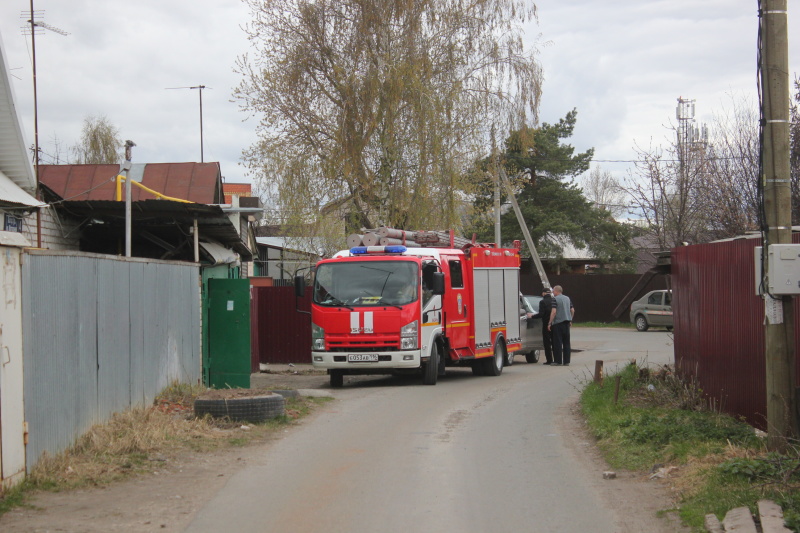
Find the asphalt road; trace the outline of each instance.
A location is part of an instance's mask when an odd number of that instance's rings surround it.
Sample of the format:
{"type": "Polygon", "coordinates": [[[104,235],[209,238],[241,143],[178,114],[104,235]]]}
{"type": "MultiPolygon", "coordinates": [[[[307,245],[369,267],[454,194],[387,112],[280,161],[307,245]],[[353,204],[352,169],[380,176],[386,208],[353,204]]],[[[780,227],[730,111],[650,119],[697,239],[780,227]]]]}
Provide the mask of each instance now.
{"type": "Polygon", "coordinates": [[[248,467],[233,475],[224,488],[199,511],[186,531],[195,533],[229,531],[246,532],[451,532],[617,532],[629,529],[621,526],[625,519],[606,495],[604,485],[566,443],[561,417],[566,416],[566,405],[575,398],[582,384],[591,378],[596,360],[603,359],[607,370],[634,358],[654,364],[670,363],[673,359],[671,336],[663,331],[638,332],[619,329],[573,328],[573,346],[583,351],[574,353],[571,367],[552,367],[525,363],[522,355],[498,377],[476,377],[467,369],[449,370],[436,386],[422,386],[419,379],[378,377],[356,382],[334,392],[338,401],[327,404],[313,420],[284,437],[248,467]]]}

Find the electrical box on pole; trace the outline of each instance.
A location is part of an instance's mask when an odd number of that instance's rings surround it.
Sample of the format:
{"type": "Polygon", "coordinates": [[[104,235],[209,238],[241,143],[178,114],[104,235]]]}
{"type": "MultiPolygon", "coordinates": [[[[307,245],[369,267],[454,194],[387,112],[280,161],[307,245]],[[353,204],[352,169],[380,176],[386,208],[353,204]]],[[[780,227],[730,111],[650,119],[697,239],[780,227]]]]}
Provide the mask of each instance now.
{"type": "MultiPolygon", "coordinates": [[[[770,267],[767,283],[766,292],[775,296],[800,295],[800,244],[773,244],[768,247],[768,256],[767,260],[770,267]]],[[[756,295],[762,296],[765,292],[762,279],[762,247],[755,247],[755,285],[756,295]]]]}

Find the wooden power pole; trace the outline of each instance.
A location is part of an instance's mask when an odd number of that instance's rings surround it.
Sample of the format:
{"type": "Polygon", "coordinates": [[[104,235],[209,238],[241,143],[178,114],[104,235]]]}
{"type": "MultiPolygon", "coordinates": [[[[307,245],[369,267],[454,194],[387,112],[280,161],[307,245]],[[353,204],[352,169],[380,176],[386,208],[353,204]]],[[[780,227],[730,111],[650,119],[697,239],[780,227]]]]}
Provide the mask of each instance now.
{"type": "MultiPolygon", "coordinates": [[[[790,143],[790,98],[788,64],[787,0],[762,0],[760,13],[761,35],[761,57],[760,72],[763,97],[763,183],[765,220],[768,228],[763,250],[766,258],[765,273],[769,280],[774,256],[766,249],[770,245],[791,243],[791,203],[789,149],[790,143]]],[[[771,295],[766,288],[764,292],[765,310],[765,339],[768,445],[770,449],[780,451],[787,447],[788,440],[797,436],[797,419],[795,389],[794,318],[792,296],[771,295]]]]}

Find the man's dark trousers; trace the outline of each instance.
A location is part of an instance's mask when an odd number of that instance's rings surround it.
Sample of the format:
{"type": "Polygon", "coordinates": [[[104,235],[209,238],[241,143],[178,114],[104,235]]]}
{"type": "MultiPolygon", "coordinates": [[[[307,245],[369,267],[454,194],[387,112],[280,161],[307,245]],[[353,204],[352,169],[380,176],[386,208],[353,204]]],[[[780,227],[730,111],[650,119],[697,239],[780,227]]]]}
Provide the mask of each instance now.
{"type": "Polygon", "coordinates": [[[552,332],[548,328],[547,322],[545,321],[542,328],[542,336],[546,361],[548,363],[553,363],[553,336],[552,332]]]}
{"type": "Polygon", "coordinates": [[[569,364],[571,356],[570,333],[570,325],[568,321],[565,321],[553,324],[552,328],[553,338],[553,347],[555,362],[557,364],[569,364]]]}

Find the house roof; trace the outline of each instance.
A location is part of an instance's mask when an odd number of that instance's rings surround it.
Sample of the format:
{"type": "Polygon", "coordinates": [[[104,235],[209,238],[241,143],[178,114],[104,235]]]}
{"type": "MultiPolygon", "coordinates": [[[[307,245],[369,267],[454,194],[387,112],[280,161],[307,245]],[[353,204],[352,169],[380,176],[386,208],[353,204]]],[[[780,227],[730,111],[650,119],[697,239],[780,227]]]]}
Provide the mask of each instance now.
{"type": "MultiPolygon", "coordinates": [[[[34,192],[36,185],[36,181],[24,142],[24,137],[21,124],[14,101],[13,90],[10,80],[3,44],[0,36],[0,171],[15,185],[30,193],[34,192]]],[[[1,199],[6,199],[4,195],[1,199]]]]}
{"type": "Polygon", "coordinates": [[[274,237],[256,237],[256,243],[261,246],[265,246],[277,249],[284,249],[290,251],[298,252],[306,254],[320,256],[322,253],[315,244],[315,239],[312,238],[298,237],[272,236],[274,237]]]}
{"type": "MultiPolygon", "coordinates": [[[[247,247],[220,206],[159,200],[142,200],[132,203],[132,225],[136,231],[175,237],[179,240],[187,235],[195,220],[198,224],[198,232],[201,238],[208,238],[227,246],[239,254],[244,261],[252,261],[252,253],[247,247]]],[[[125,216],[125,203],[116,201],[73,201],[62,202],[61,207],[72,216],[92,220],[103,220],[102,224],[92,225],[93,236],[100,242],[105,236],[116,240],[123,232],[125,216]]]]}
{"type": "MultiPolygon", "coordinates": [[[[219,163],[162,163],[134,164],[128,174],[135,181],[167,196],[204,204],[219,204],[223,200],[219,190],[221,182],[221,173],[219,163]]],[[[114,179],[121,171],[118,164],[107,164],[103,165],[40,165],[40,183],[65,200],[84,201],[104,200],[111,201],[115,199],[116,184],[114,179]]],[[[154,195],[137,187],[132,187],[131,201],[155,199],[154,195]]]]}
{"type": "Polygon", "coordinates": [[[26,192],[0,170],[0,203],[9,204],[16,206],[40,206],[44,204],[26,192]]]}

